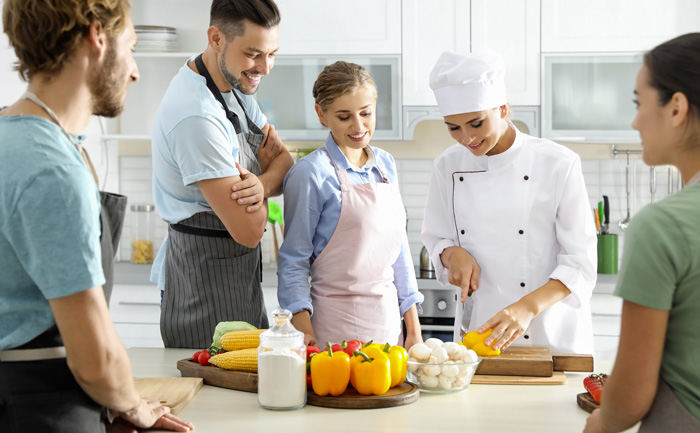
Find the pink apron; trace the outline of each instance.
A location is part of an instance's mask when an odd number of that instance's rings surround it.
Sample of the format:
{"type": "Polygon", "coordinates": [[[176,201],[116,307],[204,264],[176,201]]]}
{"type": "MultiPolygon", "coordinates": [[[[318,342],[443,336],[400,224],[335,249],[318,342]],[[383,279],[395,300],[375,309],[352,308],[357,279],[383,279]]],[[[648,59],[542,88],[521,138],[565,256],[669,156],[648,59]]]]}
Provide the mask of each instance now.
{"type": "MultiPolygon", "coordinates": [[[[326,342],[339,343],[345,340],[358,339],[395,345],[402,343],[402,329],[397,290],[394,284],[393,265],[399,256],[405,228],[406,218],[398,186],[387,181],[380,169],[383,179],[383,183],[352,184],[346,171],[339,169],[331,156],[341,187],[341,212],[337,227],[328,244],[311,266],[311,295],[314,313],[311,319],[316,338],[321,348],[326,342]]],[[[368,153],[373,151],[367,146],[368,153]]]]}

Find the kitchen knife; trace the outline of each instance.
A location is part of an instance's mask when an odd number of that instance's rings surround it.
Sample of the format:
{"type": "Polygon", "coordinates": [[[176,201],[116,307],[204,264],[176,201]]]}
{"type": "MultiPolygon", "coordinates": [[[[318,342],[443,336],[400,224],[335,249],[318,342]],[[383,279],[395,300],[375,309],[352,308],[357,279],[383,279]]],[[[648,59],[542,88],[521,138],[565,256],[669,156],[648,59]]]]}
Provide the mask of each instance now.
{"type": "Polygon", "coordinates": [[[610,208],[608,196],[604,195],[603,194],[604,206],[604,218],[605,228],[606,233],[609,233],[609,224],[610,208]]]}
{"type": "Polygon", "coordinates": [[[603,224],[604,220],[604,205],[602,201],[601,201],[599,202],[598,203],[598,214],[597,212],[598,218],[598,222],[600,226],[600,232],[601,234],[605,234],[605,228],[603,224]]]}

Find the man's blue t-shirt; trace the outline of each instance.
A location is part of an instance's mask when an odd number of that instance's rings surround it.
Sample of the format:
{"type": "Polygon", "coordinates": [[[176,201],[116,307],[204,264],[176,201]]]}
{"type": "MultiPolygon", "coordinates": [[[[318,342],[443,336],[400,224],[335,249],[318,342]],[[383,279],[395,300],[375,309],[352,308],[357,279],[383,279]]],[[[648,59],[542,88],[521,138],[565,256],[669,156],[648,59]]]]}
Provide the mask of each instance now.
{"type": "Polygon", "coordinates": [[[101,264],[99,192],[93,178],[75,147],[56,124],[36,116],[0,117],[0,350],[17,347],[35,338],[55,323],[48,300],[74,294],[89,288],[102,285],[105,281],[101,264]]]}

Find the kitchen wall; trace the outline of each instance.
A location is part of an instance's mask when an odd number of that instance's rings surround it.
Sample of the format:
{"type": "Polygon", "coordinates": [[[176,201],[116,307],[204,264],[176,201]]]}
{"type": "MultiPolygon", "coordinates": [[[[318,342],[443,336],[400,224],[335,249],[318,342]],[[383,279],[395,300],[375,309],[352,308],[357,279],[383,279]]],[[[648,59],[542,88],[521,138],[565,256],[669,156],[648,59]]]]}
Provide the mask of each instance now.
{"type": "MultiPolygon", "coordinates": [[[[392,152],[396,159],[402,196],[408,213],[408,233],[415,264],[418,264],[418,257],[421,247],[420,234],[433,158],[454,143],[440,121],[425,121],[418,125],[413,141],[391,142],[377,141],[372,144],[392,152]]],[[[612,233],[621,233],[617,223],[626,215],[625,154],[613,158],[610,144],[565,144],[580,154],[591,207],[593,209],[604,194],[609,196],[611,208],[610,226],[612,233]]],[[[128,195],[130,204],[152,203],[151,166],[150,148],[146,142],[121,142],[119,161],[118,173],[120,193],[128,195]]],[[[650,182],[650,168],[641,161],[639,154],[631,154],[630,159],[632,177],[630,206],[632,215],[651,201],[650,182]]],[[[119,258],[129,261],[131,240],[134,233],[134,215],[128,209],[119,258]]],[[[669,195],[669,167],[656,167],[656,185],[655,200],[659,200],[669,195]]],[[[272,232],[272,228],[269,224],[262,243],[263,261],[266,265],[274,267],[275,261],[272,232]]],[[[156,239],[154,245],[159,247],[166,232],[166,225],[154,214],[156,239]]],[[[296,148],[318,147],[322,142],[287,142],[293,153],[296,148]]],[[[673,168],[671,184],[678,191],[678,174],[673,168]]],[[[626,145],[632,152],[639,152],[639,146],[626,145]]],[[[276,227],[279,243],[282,239],[280,228],[276,227]]],[[[283,197],[277,197],[273,199],[283,205],[283,197]]],[[[625,238],[621,236],[619,244],[621,249],[625,238]]]]}

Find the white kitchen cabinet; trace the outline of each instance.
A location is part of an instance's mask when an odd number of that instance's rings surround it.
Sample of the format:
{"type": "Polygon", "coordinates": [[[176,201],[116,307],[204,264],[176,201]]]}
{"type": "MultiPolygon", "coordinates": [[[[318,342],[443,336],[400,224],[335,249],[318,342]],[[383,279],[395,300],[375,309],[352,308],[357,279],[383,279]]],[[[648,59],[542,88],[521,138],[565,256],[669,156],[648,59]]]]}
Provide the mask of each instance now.
{"type": "Polygon", "coordinates": [[[160,291],[155,284],[114,284],[109,306],[111,317],[118,335],[125,347],[164,347],[160,332],[160,291]]]}
{"type": "Polygon", "coordinates": [[[471,0],[471,51],[476,52],[486,49],[491,49],[500,53],[503,57],[506,67],[505,81],[507,98],[510,105],[518,106],[527,105],[535,106],[540,104],[540,0],[471,0]]]}
{"type": "Polygon", "coordinates": [[[276,0],[281,13],[280,32],[280,55],[352,55],[401,54],[401,0],[354,0],[350,2],[319,0],[276,0]]]}
{"type": "Polygon", "coordinates": [[[574,0],[541,0],[542,14],[542,52],[636,52],[645,51],[666,40],[687,32],[696,32],[700,30],[700,3],[696,0],[593,0],[586,1],[574,0]]]}
{"type": "Polygon", "coordinates": [[[436,106],[436,101],[432,91],[429,86],[429,75],[438,58],[444,51],[449,50],[460,52],[470,52],[470,0],[402,0],[402,7],[402,69],[403,75],[402,94],[404,106],[436,106]]]}
{"type": "Polygon", "coordinates": [[[619,342],[621,321],[622,299],[609,293],[600,293],[606,291],[604,285],[597,285],[594,293],[591,299],[591,305],[593,328],[595,359],[602,360],[610,361],[615,359],[619,342]]]}

